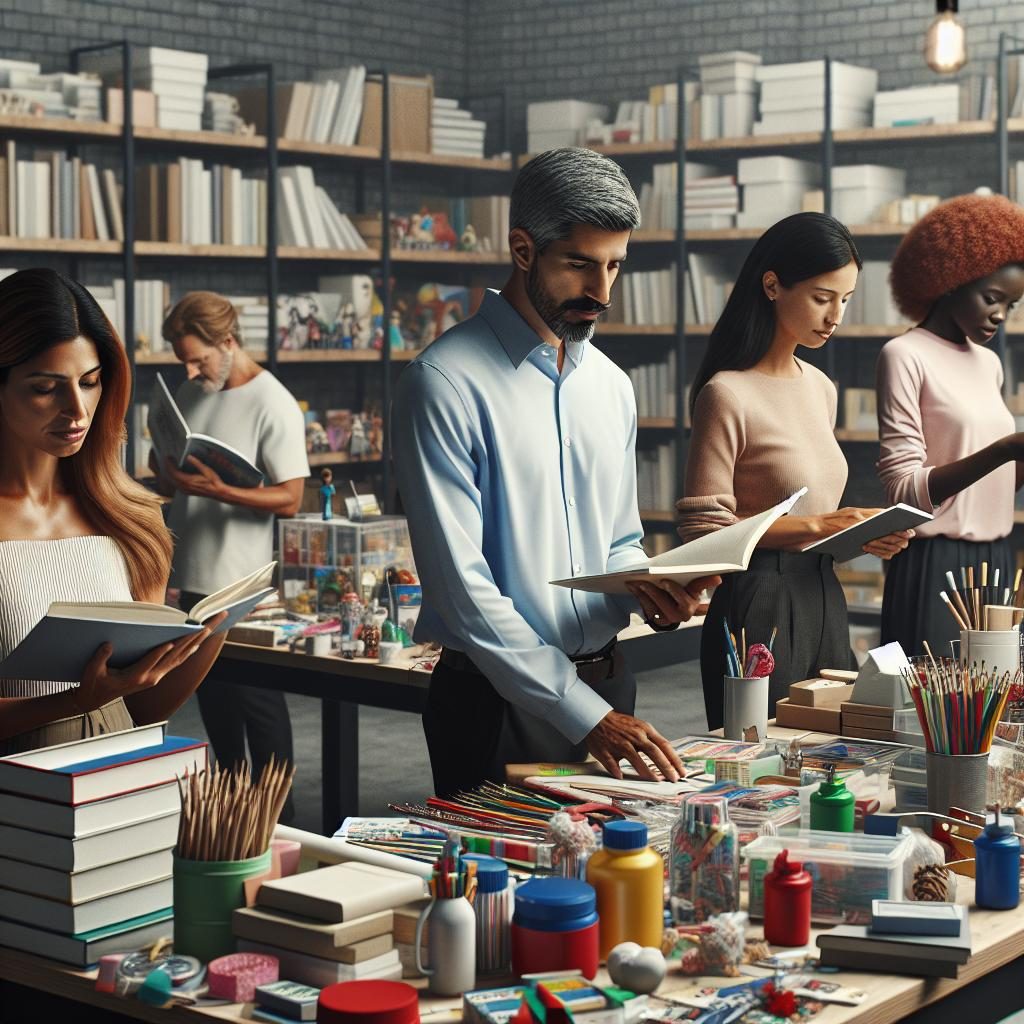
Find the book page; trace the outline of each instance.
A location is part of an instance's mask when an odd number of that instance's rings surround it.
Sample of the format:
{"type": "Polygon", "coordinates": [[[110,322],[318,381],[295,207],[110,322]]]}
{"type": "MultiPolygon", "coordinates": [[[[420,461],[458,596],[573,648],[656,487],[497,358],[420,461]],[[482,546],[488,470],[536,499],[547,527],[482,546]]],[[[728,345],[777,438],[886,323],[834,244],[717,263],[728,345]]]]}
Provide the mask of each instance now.
{"type": "Polygon", "coordinates": [[[229,445],[214,438],[201,434],[190,434],[183,452],[181,468],[186,472],[198,472],[187,461],[188,456],[193,456],[218,474],[224,482],[232,486],[248,488],[256,487],[263,483],[265,475],[243,455],[229,445]]]}
{"type": "Polygon", "coordinates": [[[104,621],[150,623],[182,623],[186,621],[185,613],[171,606],[142,602],[55,602],[50,605],[47,614],[52,617],[104,621]]]}
{"type": "Polygon", "coordinates": [[[161,459],[169,457],[180,467],[183,458],[189,434],[187,425],[160,373],[156,373],[156,380],[150,400],[149,426],[154,448],[161,459]]]}
{"type": "Polygon", "coordinates": [[[272,581],[277,562],[272,561],[249,575],[206,597],[193,606],[187,615],[190,621],[200,623],[223,610],[260,593],[273,592],[272,581]]]}

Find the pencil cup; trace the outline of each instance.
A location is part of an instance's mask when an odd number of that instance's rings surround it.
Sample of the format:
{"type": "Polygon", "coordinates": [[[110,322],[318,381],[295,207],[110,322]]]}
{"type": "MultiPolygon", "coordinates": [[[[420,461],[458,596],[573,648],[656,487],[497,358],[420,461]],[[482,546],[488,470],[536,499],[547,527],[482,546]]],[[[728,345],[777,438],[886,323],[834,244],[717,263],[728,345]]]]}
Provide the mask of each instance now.
{"type": "Polygon", "coordinates": [[[724,676],[724,738],[742,741],[744,730],[756,727],[759,741],[767,738],[769,677],[748,678],[724,676]]]}
{"type": "Polygon", "coordinates": [[[236,942],[232,929],[233,910],[245,905],[244,882],[248,879],[269,872],[271,865],[271,852],[270,848],[258,857],[235,861],[201,861],[179,858],[175,853],[173,861],[174,948],[177,953],[194,956],[204,963],[236,951],[236,942]]]}
{"type": "Polygon", "coordinates": [[[1008,671],[1012,676],[1020,666],[1020,632],[1018,627],[1008,630],[960,630],[959,659],[961,664],[967,666],[975,665],[979,667],[984,663],[985,669],[1001,675],[1008,671]]]}
{"type": "Polygon", "coordinates": [[[986,805],[988,753],[956,755],[926,752],[927,809],[934,813],[947,814],[952,806],[984,815],[986,805]]]}

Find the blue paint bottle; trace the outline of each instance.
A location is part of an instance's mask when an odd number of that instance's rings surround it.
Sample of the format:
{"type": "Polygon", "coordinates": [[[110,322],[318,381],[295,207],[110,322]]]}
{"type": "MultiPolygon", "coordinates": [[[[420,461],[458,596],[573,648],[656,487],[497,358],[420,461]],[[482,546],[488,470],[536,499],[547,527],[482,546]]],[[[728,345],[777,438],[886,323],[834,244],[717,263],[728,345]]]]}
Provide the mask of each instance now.
{"type": "Polygon", "coordinates": [[[975,905],[980,908],[998,910],[1007,910],[1018,907],[1020,892],[1020,864],[1021,846],[1019,838],[1013,833],[1012,818],[999,814],[1000,808],[996,804],[994,817],[989,820],[983,832],[974,840],[976,865],[975,874],[975,905]]]}

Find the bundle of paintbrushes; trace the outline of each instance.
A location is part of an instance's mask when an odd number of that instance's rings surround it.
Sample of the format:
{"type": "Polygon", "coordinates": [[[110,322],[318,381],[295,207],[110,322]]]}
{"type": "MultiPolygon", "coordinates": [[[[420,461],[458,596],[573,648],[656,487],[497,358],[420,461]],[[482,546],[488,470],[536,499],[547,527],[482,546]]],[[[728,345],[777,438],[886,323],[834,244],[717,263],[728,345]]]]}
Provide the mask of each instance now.
{"type": "Polygon", "coordinates": [[[988,753],[996,729],[1013,687],[1021,681],[1020,670],[1013,678],[1009,672],[999,674],[961,665],[949,659],[918,662],[914,670],[905,669],[903,675],[913,699],[928,752],[952,755],[988,753]]]}
{"type": "Polygon", "coordinates": [[[940,591],[940,596],[961,629],[980,631],[1011,629],[1024,618],[1024,609],[1018,606],[1024,596],[1020,588],[1022,569],[1017,570],[1013,586],[1000,586],[1000,571],[997,567],[992,574],[990,583],[988,562],[982,562],[978,578],[981,586],[975,586],[976,580],[974,567],[960,568],[960,585],[958,589],[953,571],[947,571],[945,575],[949,590],[940,591]]]}
{"type": "Polygon", "coordinates": [[[207,770],[178,780],[181,802],[177,854],[178,858],[202,861],[235,861],[260,856],[268,849],[273,831],[294,778],[295,768],[285,762],[277,762],[273,757],[264,767],[257,781],[253,781],[247,761],[229,770],[213,766],[207,770]]]}

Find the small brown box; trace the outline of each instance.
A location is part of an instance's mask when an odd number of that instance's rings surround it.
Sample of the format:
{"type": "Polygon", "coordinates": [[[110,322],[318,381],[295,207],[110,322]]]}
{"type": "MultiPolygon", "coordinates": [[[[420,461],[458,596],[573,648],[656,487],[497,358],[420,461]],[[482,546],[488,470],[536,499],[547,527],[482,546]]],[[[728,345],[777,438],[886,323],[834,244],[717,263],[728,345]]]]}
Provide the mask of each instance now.
{"type": "Polygon", "coordinates": [[[868,717],[874,719],[873,728],[893,729],[894,708],[890,707],[862,704],[854,702],[844,702],[841,706],[841,710],[844,716],[853,715],[868,717]]]}
{"type": "Polygon", "coordinates": [[[806,707],[840,709],[841,704],[849,700],[853,691],[853,685],[836,680],[814,678],[790,684],[789,699],[791,704],[806,707]]]}
{"type": "Polygon", "coordinates": [[[840,734],[841,714],[838,709],[794,705],[789,698],[777,701],[775,707],[775,724],[780,727],[836,734],[840,734]]]}
{"type": "MultiPolygon", "coordinates": [[[[133,92],[133,106],[132,110],[133,128],[148,127],[156,127],[156,96],[152,91],[136,89],[133,92]]],[[[123,124],[124,105],[123,100],[123,89],[116,87],[111,87],[106,90],[107,118],[108,123],[115,125],[123,124]]]]}

